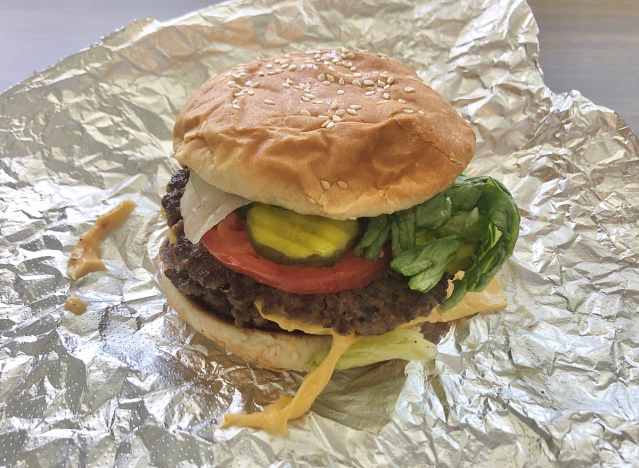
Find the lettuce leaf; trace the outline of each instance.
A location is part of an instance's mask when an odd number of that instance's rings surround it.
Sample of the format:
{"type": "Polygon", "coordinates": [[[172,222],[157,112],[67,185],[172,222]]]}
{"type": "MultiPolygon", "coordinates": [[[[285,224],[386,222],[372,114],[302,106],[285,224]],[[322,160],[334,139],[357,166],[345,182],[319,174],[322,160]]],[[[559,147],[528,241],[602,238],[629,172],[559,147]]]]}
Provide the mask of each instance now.
{"type": "MultiPolygon", "coordinates": [[[[346,369],[363,366],[374,363],[395,359],[429,361],[436,356],[436,345],[426,340],[418,329],[397,328],[392,331],[382,335],[361,337],[341,356],[336,365],[336,369],[346,369]]],[[[309,365],[315,366],[320,364],[329,352],[317,353],[309,362],[309,365]]]]}
{"type": "Polygon", "coordinates": [[[503,184],[489,177],[469,177],[462,174],[450,187],[423,203],[406,210],[370,220],[361,242],[355,249],[355,255],[377,259],[384,242],[391,241],[393,258],[390,268],[407,277],[411,288],[426,292],[439,282],[445,271],[448,263],[456,257],[456,251],[464,246],[475,246],[467,261],[468,265],[463,279],[454,281],[454,291],[442,307],[449,308],[459,303],[467,292],[483,290],[512,253],[518,236],[520,219],[518,209],[512,196],[503,184]],[[375,250],[371,248],[374,240],[375,250]]]}

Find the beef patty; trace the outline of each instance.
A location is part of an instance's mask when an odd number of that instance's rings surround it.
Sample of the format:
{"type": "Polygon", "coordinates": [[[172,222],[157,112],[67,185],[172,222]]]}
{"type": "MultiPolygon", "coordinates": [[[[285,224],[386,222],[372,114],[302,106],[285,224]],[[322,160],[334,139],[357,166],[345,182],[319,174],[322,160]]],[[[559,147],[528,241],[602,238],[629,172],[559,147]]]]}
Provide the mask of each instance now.
{"type": "Polygon", "coordinates": [[[419,316],[427,316],[431,310],[445,300],[447,284],[446,276],[427,293],[411,290],[405,278],[389,269],[374,281],[360,288],[325,294],[293,294],[262,284],[219,263],[201,243],[193,244],[185,237],[180,209],[180,201],[189,178],[189,168],[184,168],[176,172],[167,186],[167,193],[162,200],[168,223],[178,239],[174,244],[166,240],[159,251],[166,266],[165,275],[182,294],[211,308],[219,314],[234,320],[236,326],[277,329],[278,325],[262,318],[253,303],[258,299],[262,302],[264,313],[284,315],[287,319],[295,319],[333,329],[341,335],[353,330],[363,335],[378,335],[392,330],[399,324],[408,322],[419,316]]]}

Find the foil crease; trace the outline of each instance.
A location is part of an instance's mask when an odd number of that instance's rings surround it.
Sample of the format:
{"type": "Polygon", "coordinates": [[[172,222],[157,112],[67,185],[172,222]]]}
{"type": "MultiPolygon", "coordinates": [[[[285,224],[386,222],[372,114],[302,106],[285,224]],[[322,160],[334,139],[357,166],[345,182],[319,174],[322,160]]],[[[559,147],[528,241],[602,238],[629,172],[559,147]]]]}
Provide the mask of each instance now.
{"type": "Polygon", "coordinates": [[[149,20],[134,23],[0,94],[0,466],[30,467],[357,466],[480,466],[538,467],[639,466],[639,141],[618,115],[577,93],[555,94],[543,84],[535,19],[525,1],[331,0],[241,1],[215,6],[165,23],[149,20]],[[510,303],[507,309],[454,324],[439,344],[435,362],[393,362],[337,373],[309,415],[291,423],[290,440],[247,429],[218,430],[224,412],[252,411],[274,400],[280,392],[294,393],[303,375],[271,372],[248,365],[196,333],[168,307],[158,282],[157,249],[167,230],[158,212],[165,185],[177,165],[171,157],[173,119],[202,82],[238,63],[287,51],[338,46],[382,52],[416,69],[427,84],[445,96],[472,125],[478,137],[477,154],[467,173],[489,174],[503,181],[513,193],[523,215],[517,251],[499,275],[510,303]],[[66,277],[66,263],[77,239],[97,218],[124,198],[139,204],[127,222],[102,243],[107,272],[93,273],[74,284],[66,277]],[[90,304],[86,314],[77,317],[63,309],[64,300],[73,292],[90,304]]]}

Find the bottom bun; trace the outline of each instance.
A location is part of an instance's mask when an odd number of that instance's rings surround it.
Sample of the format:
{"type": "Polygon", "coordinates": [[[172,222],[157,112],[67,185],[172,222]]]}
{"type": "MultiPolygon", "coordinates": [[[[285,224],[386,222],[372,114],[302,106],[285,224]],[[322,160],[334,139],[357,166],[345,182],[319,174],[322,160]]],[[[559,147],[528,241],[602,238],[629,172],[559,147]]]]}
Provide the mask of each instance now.
{"type": "Polygon", "coordinates": [[[332,336],[309,335],[302,333],[291,333],[283,331],[271,331],[254,328],[239,328],[232,323],[217,315],[210,309],[204,307],[181,294],[166,276],[162,273],[161,282],[169,303],[183,319],[191,325],[198,332],[222,346],[232,353],[250,363],[257,364],[261,367],[276,371],[291,370],[309,372],[313,368],[307,364],[317,353],[330,351],[332,336]]]}

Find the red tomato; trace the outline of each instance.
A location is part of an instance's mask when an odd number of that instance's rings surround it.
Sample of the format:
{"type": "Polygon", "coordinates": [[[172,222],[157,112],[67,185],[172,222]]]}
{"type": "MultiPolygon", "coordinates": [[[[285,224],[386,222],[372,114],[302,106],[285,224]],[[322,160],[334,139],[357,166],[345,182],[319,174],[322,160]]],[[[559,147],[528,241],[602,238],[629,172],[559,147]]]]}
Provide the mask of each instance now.
{"type": "Polygon", "coordinates": [[[328,293],[357,288],[366,285],[381,275],[389,265],[391,256],[386,249],[383,256],[375,262],[353,256],[350,252],[336,265],[330,268],[290,267],[277,264],[260,257],[250,245],[248,233],[245,228],[245,221],[240,220],[234,212],[202,237],[201,242],[219,262],[233,270],[251,277],[259,282],[291,293],[308,294],[328,293]]]}

